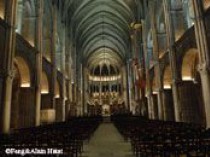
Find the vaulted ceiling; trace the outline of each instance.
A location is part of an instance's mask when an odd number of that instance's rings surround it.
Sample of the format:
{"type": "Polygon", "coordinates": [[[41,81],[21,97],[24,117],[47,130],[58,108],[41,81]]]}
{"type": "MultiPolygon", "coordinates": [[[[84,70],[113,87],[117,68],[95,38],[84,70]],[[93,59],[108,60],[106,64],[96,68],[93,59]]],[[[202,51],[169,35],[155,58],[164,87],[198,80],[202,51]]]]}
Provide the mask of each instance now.
{"type": "Polygon", "coordinates": [[[71,30],[70,36],[76,47],[77,56],[81,58],[79,59],[88,66],[95,66],[103,63],[121,66],[128,56],[131,50],[130,45],[130,25],[132,22],[136,22],[140,19],[142,15],[141,4],[142,0],[91,0],[68,0],[64,1],[60,1],[60,7],[63,11],[63,18],[71,30]]]}

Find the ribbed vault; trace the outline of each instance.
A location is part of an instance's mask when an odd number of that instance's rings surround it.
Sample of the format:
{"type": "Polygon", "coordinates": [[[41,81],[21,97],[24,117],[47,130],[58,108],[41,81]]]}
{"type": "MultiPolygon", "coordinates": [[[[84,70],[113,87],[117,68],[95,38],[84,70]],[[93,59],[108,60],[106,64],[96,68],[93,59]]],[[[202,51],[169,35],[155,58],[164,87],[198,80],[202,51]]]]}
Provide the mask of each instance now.
{"type": "Polygon", "coordinates": [[[77,59],[79,59],[84,65],[89,67],[96,66],[102,62],[107,62],[115,66],[121,66],[128,56],[131,50],[130,45],[130,23],[137,21],[138,12],[137,9],[138,4],[137,4],[136,0],[71,0],[69,1],[63,1],[62,5],[63,9],[63,18],[66,22],[71,30],[70,34],[72,42],[74,42],[76,50],[77,59]]]}

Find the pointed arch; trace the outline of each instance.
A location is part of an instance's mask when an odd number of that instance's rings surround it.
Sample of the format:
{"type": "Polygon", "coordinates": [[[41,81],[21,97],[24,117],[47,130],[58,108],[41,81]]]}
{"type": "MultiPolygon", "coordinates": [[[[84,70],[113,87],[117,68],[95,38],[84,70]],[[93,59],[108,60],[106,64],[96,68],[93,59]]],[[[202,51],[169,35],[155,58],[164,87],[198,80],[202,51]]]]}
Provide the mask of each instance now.
{"type": "Polygon", "coordinates": [[[194,80],[195,75],[196,75],[198,60],[198,54],[197,49],[189,49],[185,54],[183,58],[182,65],[182,79],[183,81],[187,81],[194,80]]]}
{"type": "Polygon", "coordinates": [[[44,94],[48,94],[49,92],[49,83],[47,75],[45,71],[42,71],[41,85],[41,93],[44,94]]]}
{"type": "Polygon", "coordinates": [[[163,78],[163,85],[164,89],[171,89],[172,81],[172,75],[170,67],[170,65],[169,65],[167,66],[166,66],[164,71],[163,78]]]}
{"type": "Polygon", "coordinates": [[[31,79],[30,70],[28,65],[24,58],[17,56],[19,57],[15,57],[14,62],[16,65],[19,71],[20,75],[20,87],[30,87],[31,85],[31,79]]]}

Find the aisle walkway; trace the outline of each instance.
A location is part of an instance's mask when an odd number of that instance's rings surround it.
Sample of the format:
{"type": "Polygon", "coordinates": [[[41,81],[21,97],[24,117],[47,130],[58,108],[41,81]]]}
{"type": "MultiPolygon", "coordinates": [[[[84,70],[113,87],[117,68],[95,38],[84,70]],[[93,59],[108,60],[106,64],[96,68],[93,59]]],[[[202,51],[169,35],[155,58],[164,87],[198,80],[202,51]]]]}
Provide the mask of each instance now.
{"type": "Polygon", "coordinates": [[[82,156],[83,157],[134,157],[134,156],[131,150],[131,146],[129,142],[125,142],[123,139],[123,138],[112,123],[102,123],[96,131],[88,143],[84,145],[84,152],[82,156]]]}

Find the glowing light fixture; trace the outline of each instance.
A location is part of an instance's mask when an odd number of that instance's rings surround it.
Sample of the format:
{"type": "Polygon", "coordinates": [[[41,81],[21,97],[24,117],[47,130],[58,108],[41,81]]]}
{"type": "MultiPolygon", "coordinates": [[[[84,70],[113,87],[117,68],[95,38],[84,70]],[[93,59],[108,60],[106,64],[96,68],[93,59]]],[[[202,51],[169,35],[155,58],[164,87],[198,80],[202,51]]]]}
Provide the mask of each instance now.
{"type": "Polygon", "coordinates": [[[60,98],[60,96],[61,95],[57,94],[56,93],[55,98],[60,98]]]}
{"type": "Polygon", "coordinates": [[[27,83],[22,83],[21,86],[22,88],[26,88],[30,87],[30,83],[29,83],[25,82],[27,83]]]}
{"type": "Polygon", "coordinates": [[[49,92],[46,88],[44,91],[44,88],[41,92],[41,94],[49,94],[49,92]]]}
{"type": "Polygon", "coordinates": [[[157,91],[153,91],[153,94],[156,95],[159,93],[157,91]]]}
{"type": "Polygon", "coordinates": [[[164,85],[164,89],[171,89],[171,86],[169,85],[164,85]]]}
{"type": "Polygon", "coordinates": [[[193,78],[190,76],[183,76],[182,79],[184,81],[193,81],[193,78]]]}

